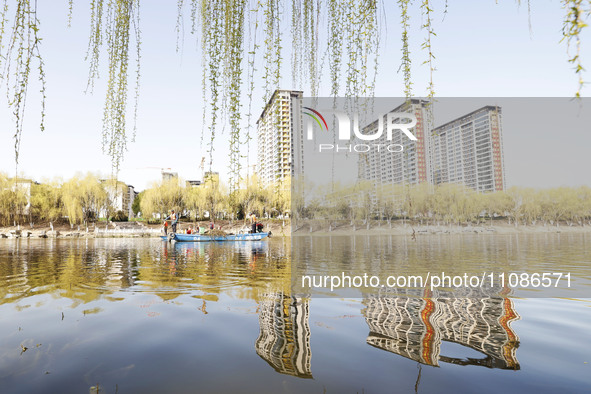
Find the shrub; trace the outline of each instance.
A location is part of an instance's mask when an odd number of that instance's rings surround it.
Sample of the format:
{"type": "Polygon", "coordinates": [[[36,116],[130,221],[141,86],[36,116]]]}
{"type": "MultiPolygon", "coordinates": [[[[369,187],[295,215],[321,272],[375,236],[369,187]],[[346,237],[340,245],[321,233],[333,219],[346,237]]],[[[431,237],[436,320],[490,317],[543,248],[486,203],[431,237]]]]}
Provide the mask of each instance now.
{"type": "Polygon", "coordinates": [[[120,210],[116,212],[114,216],[110,218],[111,221],[116,222],[124,222],[128,221],[128,216],[122,211],[120,210]]]}

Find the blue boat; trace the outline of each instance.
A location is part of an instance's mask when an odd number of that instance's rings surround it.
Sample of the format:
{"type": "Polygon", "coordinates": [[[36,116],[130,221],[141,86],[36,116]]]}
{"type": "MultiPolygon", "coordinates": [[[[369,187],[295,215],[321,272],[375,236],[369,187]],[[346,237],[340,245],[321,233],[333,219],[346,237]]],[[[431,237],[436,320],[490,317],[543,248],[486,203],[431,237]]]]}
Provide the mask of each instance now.
{"type": "Polygon", "coordinates": [[[182,242],[215,242],[238,241],[259,241],[267,239],[272,235],[271,232],[262,232],[258,233],[235,234],[221,235],[195,234],[186,234],[170,233],[166,236],[160,236],[164,240],[182,242]]]}

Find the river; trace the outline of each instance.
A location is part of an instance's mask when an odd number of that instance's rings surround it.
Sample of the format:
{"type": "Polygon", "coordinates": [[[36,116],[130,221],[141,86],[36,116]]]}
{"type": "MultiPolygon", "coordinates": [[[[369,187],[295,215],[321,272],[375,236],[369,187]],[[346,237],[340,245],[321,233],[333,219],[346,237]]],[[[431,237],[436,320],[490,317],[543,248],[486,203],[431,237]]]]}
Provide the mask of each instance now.
{"type": "Polygon", "coordinates": [[[403,236],[320,237],[273,238],[267,241],[228,243],[170,244],[156,239],[0,239],[0,392],[5,393],[186,393],[292,393],[491,392],[589,392],[591,388],[591,234],[533,235],[425,236],[413,241],[403,236]],[[508,292],[496,297],[439,297],[432,293],[408,294],[364,291],[336,296],[324,292],[304,294],[291,289],[302,269],[315,274],[342,272],[442,271],[454,273],[495,269],[513,270],[526,265],[527,272],[568,271],[580,287],[568,297],[548,298],[544,292],[508,292]]]}

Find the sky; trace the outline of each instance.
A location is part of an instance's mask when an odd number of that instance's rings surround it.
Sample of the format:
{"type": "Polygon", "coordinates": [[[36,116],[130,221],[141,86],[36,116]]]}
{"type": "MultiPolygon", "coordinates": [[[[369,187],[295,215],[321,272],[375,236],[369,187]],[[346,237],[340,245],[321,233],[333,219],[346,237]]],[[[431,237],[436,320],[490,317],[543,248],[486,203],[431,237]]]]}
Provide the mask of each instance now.
{"type": "MultiPolygon", "coordinates": [[[[436,96],[442,97],[572,97],[577,89],[577,78],[568,59],[565,43],[560,43],[563,11],[559,0],[532,1],[531,32],[526,5],[518,6],[514,1],[463,1],[448,2],[448,12],[443,16],[443,2],[435,2],[434,28],[437,35],[432,41],[436,70],[433,76],[436,96]]],[[[141,4],[142,65],[136,141],[129,144],[119,179],[141,190],[160,179],[160,170],[169,168],[185,179],[201,179],[200,159],[208,154],[202,140],[203,112],[199,42],[186,28],[180,52],[176,50],[176,3],[146,0],[141,4]]],[[[41,21],[42,51],[47,75],[46,131],[39,131],[39,98],[34,84],[29,94],[19,160],[19,173],[38,181],[59,177],[67,179],[77,173],[90,171],[107,177],[111,170],[110,159],[101,152],[102,115],[106,80],[104,71],[92,94],[85,94],[89,66],[85,61],[89,29],[89,11],[86,2],[75,2],[72,24],[68,29],[68,1],[39,1],[38,11],[41,21]]],[[[535,134],[535,130],[509,130],[504,128],[505,162],[508,185],[543,187],[591,185],[591,160],[586,148],[591,146],[591,133],[578,132],[559,139],[553,134],[535,134]]],[[[401,57],[399,17],[395,2],[384,1],[385,20],[375,95],[379,97],[400,97],[404,91],[402,74],[398,72],[401,57]]],[[[429,77],[425,53],[419,49],[424,36],[420,14],[415,4],[411,14],[411,51],[414,95],[425,96],[429,77]]],[[[8,108],[4,84],[0,96],[0,171],[11,174],[15,171],[13,129],[13,118],[8,108]]],[[[228,132],[220,130],[215,145],[213,171],[219,171],[227,180],[228,132]]],[[[284,42],[284,64],[282,88],[308,91],[308,86],[292,86],[290,57],[292,48],[284,42]]],[[[586,29],[582,37],[582,64],[591,63],[591,29],[586,29]]],[[[256,121],[264,104],[262,89],[254,91],[252,116],[256,121]]],[[[250,144],[248,164],[255,164],[256,140],[250,144]]],[[[330,88],[325,77],[321,83],[319,96],[328,96],[330,88]]],[[[282,33],[289,35],[289,16],[286,9],[282,33]]],[[[589,96],[590,89],[587,85],[582,91],[582,96],[589,96]]],[[[262,69],[262,55],[256,63],[262,69]]],[[[245,112],[248,104],[245,98],[242,106],[245,112]]]]}

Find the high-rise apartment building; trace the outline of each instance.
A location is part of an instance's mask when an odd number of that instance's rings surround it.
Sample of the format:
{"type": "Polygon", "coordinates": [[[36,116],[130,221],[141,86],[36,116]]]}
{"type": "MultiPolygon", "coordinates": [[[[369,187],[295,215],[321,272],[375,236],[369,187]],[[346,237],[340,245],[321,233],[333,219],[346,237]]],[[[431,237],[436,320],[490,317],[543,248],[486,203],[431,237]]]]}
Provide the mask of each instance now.
{"type": "MultiPolygon", "coordinates": [[[[372,144],[381,145],[381,149],[372,149],[361,154],[359,158],[359,178],[372,181],[376,184],[408,184],[431,183],[436,185],[444,183],[453,183],[462,184],[479,192],[501,191],[506,189],[502,135],[502,112],[499,106],[486,106],[435,128],[431,127],[428,121],[428,101],[413,99],[390,112],[397,113],[414,113],[418,124],[410,130],[418,141],[411,140],[400,130],[393,130],[392,140],[388,140],[385,132],[372,144]],[[401,152],[391,152],[383,147],[394,143],[403,147],[401,152]]],[[[376,134],[378,126],[378,119],[362,129],[364,134],[376,134]]],[[[384,126],[388,116],[383,115],[384,126]]],[[[391,120],[400,123],[400,118],[391,120]]]]}
{"type": "MultiPolygon", "coordinates": [[[[412,99],[392,110],[391,113],[409,113],[415,115],[417,123],[410,131],[418,140],[413,142],[402,130],[392,130],[392,140],[387,140],[386,123],[388,118],[387,113],[383,115],[384,131],[380,137],[371,143],[374,148],[359,155],[359,178],[372,181],[377,183],[412,184],[425,183],[430,181],[430,167],[429,144],[430,126],[427,121],[428,101],[417,99],[412,99]],[[394,153],[385,148],[391,145],[398,145],[403,147],[403,151],[399,153],[394,153]]],[[[376,134],[380,123],[376,120],[362,129],[362,134],[376,134]]],[[[401,119],[390,119],[395,123],[401,119]]]]}
{"type": "Polygon", "coordinates": [[[456,183],[463,184],[479,192],[488,192],[501,191],[506,188],[502,142],[502,131],[501,108],[496,106],[486,106],[449,122],[434,129],[431,139],[432,157],[432,180],[433,184],[450,183],[456,183]]]}
{"type": "Polygon", "coordinates": [[[303,157],[302,108],[302,91],[276,90],[265,107],[257,123],[258,135],[258,163],[257,170],[259,178],[264,187],[274,183],[284,181],[294,176],[303,174],[303,157]]]}

